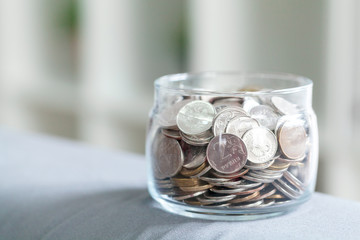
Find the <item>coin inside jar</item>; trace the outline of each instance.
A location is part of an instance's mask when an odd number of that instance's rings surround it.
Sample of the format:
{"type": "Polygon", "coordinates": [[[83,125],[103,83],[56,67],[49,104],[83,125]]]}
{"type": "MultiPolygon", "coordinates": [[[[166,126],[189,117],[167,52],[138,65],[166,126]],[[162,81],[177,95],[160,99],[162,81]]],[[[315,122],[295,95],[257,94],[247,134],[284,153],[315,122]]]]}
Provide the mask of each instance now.
{"type": "Polygon", "coordinates": [[[215,136],[219,135],[220,134],[225,133],[225,130],[230,120],[237,116],[241,116],[246,117],[248,116],[244,109],[240,108],[242,107],[237,107],[231,106],[233,107],[227,107],[223,109],[215,116],[213,124],[213,132],[215,136]]]}
{"type": "Polygon", "coordinates": [[[306,145],[307,135],[304,127],[302,121],[298,120],[295,120],[291,121],[286,121],[280,128],[278,132],[278,136],[279,142],[280,147],[285,156],[291,159],[299,159],[303,157],[305,153],[306,149],[306,145]]]}
{"type": "Polygon", "coordinates": [[[266,105],[261,105],[253,107],[250,111],[250,116],[255,119],[263,126],[271,130],[274,130],[276,126],[277,121],[279,117],[272,108],[266,105]]]}
{"type": "Polygon", "coordinates": [[[238,116],[230,120],[226,128],[226,133],[234,134],[240,138],[242,137],[245,132],[253,128],[261,126],[260,125],[255,119],[248,117],[238,116]]]}
{"type": "Polygon", "coordinates": [[[247,160],[247,150],[245,145],[243,141],[238,137],[232,134],[221,134],[213,138],[210,142],[207,148],[207,158],[210,165],[213,169],[221,173],[228,174],[234,173],[238,171],[243,168],[247,160]]]}
{"type": "Polygon", "coordinates": [[[254,128],[246,132],[243,136],[243,140],[247,148],[248,152],[248,160],[254,163],[264,163],[270,161],[275,155],[277,151],[277,147],[278,145],[276,137],[269,129],[261,127],[257,127],[259,128],[254,128]]]}
{"type": "Polygon", "coordinates": [[[156,173],[157,177],[162,179],[164,178],[171,177],[177,174],[181,170],[184,160],[183,152],[179,143],[174,139],[162,136],[156,145],[155,152],[156,159],[154,159],[154,168],[158,171],[154,173],[156,173]]]}
{"type": "Polygon", "coordinates": [[[177,125],[182,132],[189,135],[194,135],[203,133],[211,128],[213,119],[215,115],[215,110],[213,106],[209,103],[204,101],[197,100],[189,103],[182,107],[177,115],[176,119],[177,125]]]}

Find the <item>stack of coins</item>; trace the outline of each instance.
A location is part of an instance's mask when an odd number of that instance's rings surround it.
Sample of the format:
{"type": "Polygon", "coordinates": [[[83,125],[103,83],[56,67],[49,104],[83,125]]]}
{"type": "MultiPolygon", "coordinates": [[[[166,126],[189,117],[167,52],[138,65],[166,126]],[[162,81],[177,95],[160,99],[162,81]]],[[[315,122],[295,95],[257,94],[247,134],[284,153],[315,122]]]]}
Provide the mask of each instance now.
{"type": "Polygon", "coordinates": [[[268,97],[211,97],[207,96],[194,99],[184,99],[161,111],[153,120],[160,126],[152,143],[152,164],[154,180],[157,191],[164,197],[173,201],[183,202],[188,205],[212,207],[224,207],[238,209],[258,208],[287,203],[302,196],[307,190],[310,141],[310,135],[307,117],[303,109],[281,97],[276,96],[268,97]]]}

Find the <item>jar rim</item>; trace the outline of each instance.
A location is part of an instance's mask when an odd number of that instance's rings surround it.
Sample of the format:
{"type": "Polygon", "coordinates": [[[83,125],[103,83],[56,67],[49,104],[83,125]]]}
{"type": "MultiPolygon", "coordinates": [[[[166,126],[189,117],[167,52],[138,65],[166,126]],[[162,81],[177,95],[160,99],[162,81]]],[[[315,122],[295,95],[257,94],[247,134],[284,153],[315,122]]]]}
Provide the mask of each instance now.
{"type": "Polygon", "coordinates": [[[239,95],[237,96],[246,95],[264,95],[279,94],[277,95],[290,94],[305,91],[312,88],[313,84],[312,80],[306,77],[289,73],[281,72],[248,72],[226,71],[203,71],[205,72],[181,73],[171,74],[160,77],[154,81],[154,85],[156,89],[163,89],[176,92],[183,93],[201,95],[239,95]],[[191,78],[217,78],[224,76],[230,76],[242,78],[247,78],[270,79],[268,80],[274,79],[279,80],[290,81],[298,85],[294,87],[289,87],[278,89],[267,89],[259,91],[242,91],[238,90],[234,91],[219,91],[210,89],[202,88],[194,88],[181,85],[170,86],[170,83],[183,81],[187,81],[191,78]]]}

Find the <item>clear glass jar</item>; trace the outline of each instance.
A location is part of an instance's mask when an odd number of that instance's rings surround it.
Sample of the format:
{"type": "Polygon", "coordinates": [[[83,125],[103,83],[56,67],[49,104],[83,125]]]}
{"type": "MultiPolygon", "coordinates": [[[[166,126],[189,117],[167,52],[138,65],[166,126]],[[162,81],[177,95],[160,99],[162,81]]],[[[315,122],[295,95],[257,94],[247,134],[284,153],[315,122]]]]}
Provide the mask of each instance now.
{"type": "Polygon", "coordinates": [[[282,73],[242,73],[206,72],[197,74],[178,74],[163,76],[155,81],[155,102],[151,111],[146,143],[146,153],[148,165],[148,188],[151,195],[167,211],[185,216],[221,220],[251,220],[279,215],[294,209],[309,199],[315,188],[318,159],[318,132],[316,116],[312,108],[312,81],[304,77],[282,73]]]}

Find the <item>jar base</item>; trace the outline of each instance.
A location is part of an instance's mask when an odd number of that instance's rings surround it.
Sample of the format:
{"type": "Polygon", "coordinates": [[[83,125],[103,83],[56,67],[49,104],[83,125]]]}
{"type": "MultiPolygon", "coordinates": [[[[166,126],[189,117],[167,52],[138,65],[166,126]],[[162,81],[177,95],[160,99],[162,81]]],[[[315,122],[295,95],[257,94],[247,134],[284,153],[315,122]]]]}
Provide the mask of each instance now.
{"type": "Polygon", "coordinates": [[[306,194],[300,198],[284,204],[260,208],[238,209],[209,207],[203,206],[192,206],[165,199],[157,196],[152,196],[156,201],[155,207],[156,207],[171,213],[187,217],[208,220],[233,221],[246,221],[257,220],[275,217],[286,214],[297,209],[303,203],[310,199],[311,194],[306,194]]]}

